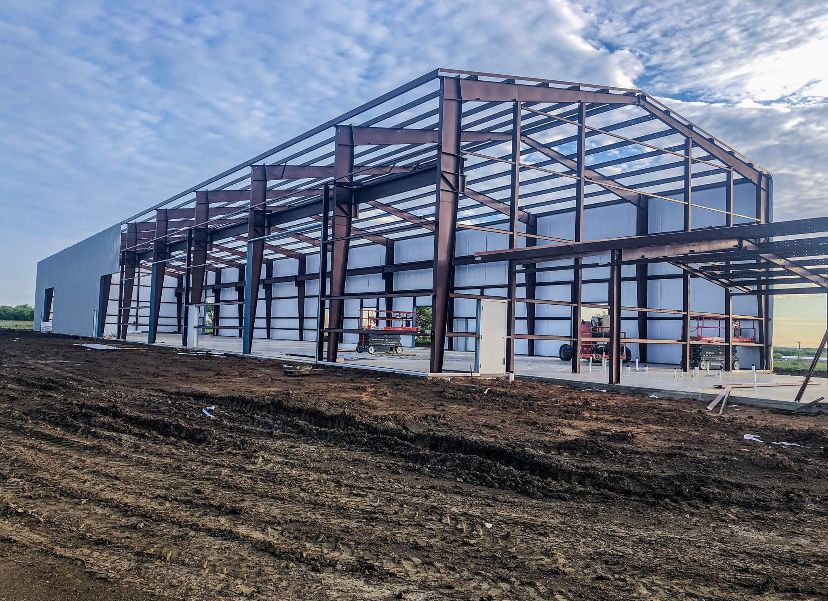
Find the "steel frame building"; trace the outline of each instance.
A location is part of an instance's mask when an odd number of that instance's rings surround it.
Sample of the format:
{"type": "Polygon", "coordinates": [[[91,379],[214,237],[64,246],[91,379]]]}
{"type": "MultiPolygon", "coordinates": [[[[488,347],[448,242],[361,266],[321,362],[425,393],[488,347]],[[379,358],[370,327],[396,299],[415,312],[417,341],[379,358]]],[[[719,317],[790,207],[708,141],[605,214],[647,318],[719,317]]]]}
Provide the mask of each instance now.
{"type": "MultiPolygon", "coordinates": [[[[160,331],[179,332],[186,346],[190,305],[215,304],[216,334],[241,336],[244,353],[250,353],[258,339],[284,335],[299,341],[316,340],[317,360],[336,361],[341,342],[356,332],[353,307],[369,305],[393,310],[427,296],[433,311],[429,372],[443,372],[445,350],[472,344],[477,335],[467,305],[483,299],[508,299],[507,370],[514,371],[515,354],[553,355],[559,343],[583,344],[579,326],[585,309],[609,311],[611,341],[633,344],[641,361],[665,360],[664,347],[680,348],[680,368],[689,370],[694,320],[713,319],[724,323],[727,369],[734,346],[755,350],[757,367],[771,369],[772,295],[827,292],[828,238],[814,236],[828,230],[828,218],[772,223],[772,178],[768,171],[640,90],[439,68],[127,219],[120,225],[119,272],[101,273],[95,333],[100,336],[113,326],[119,338],[126,338],[131,323],[146,326],[151,344],[160,331]],[[754,343],[733,342],[734,322],[755,324],[754,343]],[[693,291],[701,295],[721,294],[721,310],[694,308],[693,291]],[[672,336],[659,336],[664,321],[679,327],[672,336]],[[149,278],[149,295],[141,300],[141,280],[149,278]]],[[[621,379],[618,345],[611,342],[610,383],[621,379]]],[[[38,289],[39,315],[51,315],[38,289]]],[[[576,351],[571,368],[576,373],[582,364],[576,351]]]]}

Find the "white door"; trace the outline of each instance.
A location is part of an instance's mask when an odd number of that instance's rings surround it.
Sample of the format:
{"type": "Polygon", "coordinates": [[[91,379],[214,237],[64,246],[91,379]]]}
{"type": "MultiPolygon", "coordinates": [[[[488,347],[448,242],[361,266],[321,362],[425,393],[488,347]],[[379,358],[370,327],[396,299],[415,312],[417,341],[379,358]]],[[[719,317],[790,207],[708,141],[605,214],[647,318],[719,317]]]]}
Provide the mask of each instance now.
{"type": "Polygon", "coordinates": [[[481,300],[478,304],[477,322],[478,326],[478,334],[475,358],[475,371],[480,374],[489,375],[502,375],[506,373],[506,352],[508,305],[507,300],[481,300]]]}

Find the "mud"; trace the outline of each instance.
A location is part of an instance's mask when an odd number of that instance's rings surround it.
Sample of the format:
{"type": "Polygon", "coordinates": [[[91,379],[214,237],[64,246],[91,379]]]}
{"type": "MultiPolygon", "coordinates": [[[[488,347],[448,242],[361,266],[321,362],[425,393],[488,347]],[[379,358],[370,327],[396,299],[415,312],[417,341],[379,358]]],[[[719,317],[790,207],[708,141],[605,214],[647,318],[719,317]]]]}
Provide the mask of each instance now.
{"type": "Polygon", "coordinates": [[[828,599],[828,417],[784,415],[730,405],[723,417],[706,412],[702,403],[578,390],[536,382],[434,381],[327,368],[299,376],[279,362],[182,353],[172,349],[140,347],[108,352],[73,347],[74,339],[0,330],[0,563],[0,590],[16,584],[34,600],[48,578],[55,598],[194,599],[828,599]],[[746,433],[758,435],[765,443],[744,441],[746,433]],[[213,419],[201,412],[214,404],[213,419]]]}

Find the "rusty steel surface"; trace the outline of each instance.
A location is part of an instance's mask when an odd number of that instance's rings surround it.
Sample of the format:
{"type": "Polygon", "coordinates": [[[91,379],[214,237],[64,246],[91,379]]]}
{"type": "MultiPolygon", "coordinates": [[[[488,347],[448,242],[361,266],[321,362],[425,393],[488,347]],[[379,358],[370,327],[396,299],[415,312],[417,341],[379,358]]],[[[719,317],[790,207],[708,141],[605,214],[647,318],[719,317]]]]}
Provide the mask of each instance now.
{"type": "MultiPolygon", "coordinates": [[[[162,285],[164,272],[183,279],[176,292],[180,322],[188,319],[187,307],[203,302],[212,288],[219,312],[221,286],[236,288],[245,353],[253,348],[256,330],[274,333],[273,283],[295,282],[300,339],[313,315],[304,315],[305,281],[317,279],[323,291],[316,295],[317,316],[329,310],[328,324],[316,324],[319,338],[327,337],[325,358],[335,360],[345,330],[344,299],[383,299],[387,310],[407,292],[395,289],[393,274],[432,268],[432,319],[430,371],[442,371],[444,349],[469,332],[455,331],[454,300],[459,293],[488,297],[483,286],[455,287],[455,266],[491,262],[510,263],[504,295],[509,299],[508,363],[513,363],[516,341],[524,338],[530,355],[544,336],[536,333],[539,288],[553,284],[536,278],[548,268],[525,269],[526,263],[568,259],[568,295],[559,302],[570,308],[571,337],[578,345],[583,285],[634,281],[641,356],[647,360],[647,282],[682,279],[683,369],[688,369],[690,290],[693,281],[701,278],[724,288],[725,318],[732,322],[732,299],[740,295],[756,296],[763,366],[771,363],[769,297],[787,290],[797,295],[822,290],[828,281],[828,239],[813,235],[828,232],[828,218],[771,223],[773,180],[765,169],[640,90],[438,68],[125,220],[118,288],[117,332],[121,338],[138,306],[133,283],[147,268],[162,285]],[[630,204],[636,209],[635,235],[611,239],[585,239],[583,230],[592,209],[630,204]],[[457,256],[455,240],[459,229],[502,234],[502,249],[457,256]],[[617,252],[621,263],[635,263],[635,274],[584,279],[585,258],[617,252]],[[681,204],[684,230],[650,233],[648,219],[654,202],[681,204]],[[435,253],[430,261],[401,261],[394,253],[396,242],[431,237],[435,253]],[[352,268],[347,265],[351,249],[368,245],[383,246],[384,266],[352,268]],[[575,226],[564,238],[538,232],[538,219],[574,213],[575,226]],[[315,254],[321,258],[318,274],[299,267],[295,275],[274,277],[274,262],[285,258],[303,262],[315,254]],[[373,273],[382,275],[382,292],[345,292],[349,276],[373,273]],[[734,187],[755,189],[755,209],[736,204],[734,187]],[[691,221],[698,212],[710,213],[721,225],[699,228],[691,221]],[[262,289],[268,304],[264,326],[256,326],[256,306],[262,289]],[[725,197],[720,207],[695,200],[711,189],[725,197]],[[237,282],[221,281],[221,269],[238,266],[244,274],[237,282]],[[651,263],[677,264],[683,274],[662,273],[648,268],[651,263]],[[333,186],[328,212],[324,210],[326,187],[333,186]],[[152,214],[164,210],[166,229],[152,214]],[[216,272],[217,281],[207,286],[207,273],[216,272]]],[[[149,302],[153,336],[162,299],[157,285],[149,302]]]]}

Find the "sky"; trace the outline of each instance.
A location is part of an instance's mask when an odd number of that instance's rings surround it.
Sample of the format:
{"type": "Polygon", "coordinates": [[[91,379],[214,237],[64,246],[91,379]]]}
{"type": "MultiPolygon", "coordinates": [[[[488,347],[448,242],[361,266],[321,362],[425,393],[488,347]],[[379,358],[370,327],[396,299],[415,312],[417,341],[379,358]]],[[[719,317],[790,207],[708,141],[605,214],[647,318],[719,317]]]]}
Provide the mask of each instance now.
{"type": "MultiPolygon", "coordinates": [[[[820,188],[828,163],[828,5],[811,0],[697,1],[582,0],[314,1],[120,2],[0,0],[0,269],[0,304],[33,303],[35,262],[356,105],[439,66],[642,88],[774,173],[775,220],[825,215],[828,195],[820,188]]],[[[787,313],[825,321],[825,303],[798,300],[787,313]]]]}

